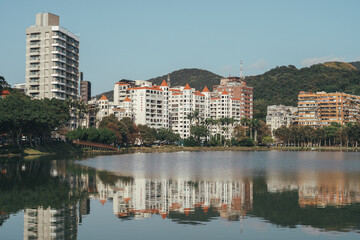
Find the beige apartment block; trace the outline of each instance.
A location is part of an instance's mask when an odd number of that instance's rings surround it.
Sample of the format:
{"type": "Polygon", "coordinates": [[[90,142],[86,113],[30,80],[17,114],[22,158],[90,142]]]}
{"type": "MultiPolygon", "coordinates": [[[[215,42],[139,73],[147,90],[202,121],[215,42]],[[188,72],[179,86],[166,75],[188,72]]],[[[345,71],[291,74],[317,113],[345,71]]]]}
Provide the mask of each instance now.
{"type": "Polygon", "coordinates": [[[65,29],[59,26],[59,16],[49,13],[38,13],[36,16],[36,24],[26,29],[26,94],[32,97],[40,99],[45,98],[56,98],[62,100],[70,98],[74,99],[78,99],[79,59],[79,37],[65,29]]]}
{"type": "Polygon", "coordinates": [[[336,122],[340,124],[344,124],[350,122],[356,122],[360,121],[360,96],[337,92],[335,93],[318,92],[314,93],[301,91],[298,96],[298,122],[300,125],[319,126],[325,126],[331,124],[331,122],[336,122]]]}

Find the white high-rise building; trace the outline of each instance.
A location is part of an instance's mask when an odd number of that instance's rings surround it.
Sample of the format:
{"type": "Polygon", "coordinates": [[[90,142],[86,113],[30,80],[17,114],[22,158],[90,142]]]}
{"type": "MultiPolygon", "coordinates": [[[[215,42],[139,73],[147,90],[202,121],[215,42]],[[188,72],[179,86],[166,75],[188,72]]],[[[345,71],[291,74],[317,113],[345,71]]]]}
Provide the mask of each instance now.
{"type": "Polygon", "coordinates": [[[289,127],[291,123],[292,123],[296,120],[298,109],[297,107],[281,105],[271,105],[267,107],[266,125],[267,123],[270,129],[273,136],[273,131],[277,129],[282,126],[284,126],[289,127]]]}
{"type": "Polygon", "coordinates": [[[49,13],[40,13],[36,15],[36,24],[26,29],[26,91],[27,95],[40,99],[45,98],[56,98],[62,100],[70,98],[74,99],[78,99],[79,59],[79,37],[65,29],[59,26],[59,16],[49,13]]]}

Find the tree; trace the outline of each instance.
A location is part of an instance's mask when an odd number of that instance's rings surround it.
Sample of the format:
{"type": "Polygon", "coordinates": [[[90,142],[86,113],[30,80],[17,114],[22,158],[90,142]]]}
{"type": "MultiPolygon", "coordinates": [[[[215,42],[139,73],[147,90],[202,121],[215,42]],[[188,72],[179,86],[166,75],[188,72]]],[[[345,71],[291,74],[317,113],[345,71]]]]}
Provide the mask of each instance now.
{"type": "Polygon", "coordinates": [[[32,100],[27,96],[19,92],[14,92],[4,99],[0,100],[0,127],[4,133],[6,133],[16,141],[20,149],[20,139],[25,134],[32,145],[32,138],[37,137],[41,138],[42,143],[46,143],[47,139],[50,139],[52,131],[58,130],[67,123],[70,118],[69,109],[67,105],[62,101],[55,99],[32,100]]]}
{"type": "Polygon", "coordinates": [[[156,130],[146,125],[142,125],[140,124],[137,126],[139,130],[139,137],[141,144],[142,145],[151,146],[154,142],[156,139],[156,130]]]}
{"type": "Polygon", "coordinates": [[[245,138],[246,138],[246,134],[247,130],[241,125],[237,125],[234,129],[234,135],[235,139],[239,141],[245,138]]]}
{"type": "Polygon", "coordinates": [[[171,144],[176,142],[180,140],[180,136],[179,134],[175,134],[171,129],[163,128],[162,128],[158,130],[156,134],[156,140],[157,140],[163,143],[167,144],[171,144]]]}
{"type": "Polygon", "coordinates": [[[208,136],[209,132],[209,131],[206,126],[202,125],[194,125],[190,127],[190,132],[195,138],[199,145],[200,145],[201,141],[201,138],[206,138],[208,136]]]}
{"type": "Polygon", "coordinates": [[[2,90],[10,87],[10,86],[7,82],[3,76],[0,76],[0,90],[2,90]]]}

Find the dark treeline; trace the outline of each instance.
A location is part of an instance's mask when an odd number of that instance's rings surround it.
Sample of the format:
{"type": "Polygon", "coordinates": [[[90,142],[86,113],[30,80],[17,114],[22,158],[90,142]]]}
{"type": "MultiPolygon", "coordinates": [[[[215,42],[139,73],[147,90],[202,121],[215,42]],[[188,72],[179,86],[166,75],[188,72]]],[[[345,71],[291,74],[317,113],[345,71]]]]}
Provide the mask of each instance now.
{"type": "Polygon", "coordinates": [[[292,125],[289,127],[283,126],[279,128],[274,131],[274,135],[286,146],[309,147],[333,146],[346,147],[357,147],[360,140],[360,123],[350,123],[343,125],[334,122],[327,126],[315,128],[308,126],[296,125],[292,125]]]}
{"type": "Polygon", "coordinates": [[[32,99],[22,93],[13,90],[10,95],[5,98],[0,100],[0,133],[6,135],[21,148],[21,142],[22,136],[26,136],[31,146],[34,144],[39,145],[43,144],[50,140],[52,131],[57,130],[66,125],[70,118],[69,107],[67,102],[54,99],[41,99],[43,100],[32,99]]]}
{"type": "Polygon", "coordinates": [[[114,115],[112,115],[103,118],[99,124],[99,129],[91,128],[85,129],[81,128],[71,131],[66,135],[68,139],[72,140],[76,140],[76,139],[115,145],[118,146],[127,147],[136,145],[145,146],[150,146],[156,143],[165,145],[177,143],[180,139],[179,135],[174,133],[171,129],[155,129],[151,128],[146,125],[138,125],[134,124],[132,120],[128,117],[124,118],[119,121],[114,115]]]}

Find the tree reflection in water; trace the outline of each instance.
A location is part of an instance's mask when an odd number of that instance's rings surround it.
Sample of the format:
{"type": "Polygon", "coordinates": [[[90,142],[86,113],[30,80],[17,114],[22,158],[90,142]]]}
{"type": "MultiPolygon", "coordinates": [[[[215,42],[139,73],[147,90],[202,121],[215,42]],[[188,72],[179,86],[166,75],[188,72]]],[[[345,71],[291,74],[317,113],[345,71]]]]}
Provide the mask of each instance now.
{"type": "Polygon", "coordinates": [[[258,217],[278,226],[294,228],[300,225],[310,226],[327,231],[354,231],[359,230],[360,222],[360,195],[359,174],[334,172],[318,173],[312,173],[312,179],[332,179],[321,181],[309,181],[308,175],[300,175],[290,181],[286,178],[266,172],[261,175],[257,174],[251,177],[238,178],[233,180],[198,180],[192,181],[188,179],[157,179],[123,176],[74,164],[74,160],[57,160],[46,157],[37,160],[25,161],[21,159],[1,160],[0,189],[0,227],[8,220],[11,214],[24,211],[24,234],[26,238],[51,239],[58,238],[77,239],[78,224],[84,224],[83,216],[91,214],[90,199],[96,199],[103,204],[112,204],[115,218],[130,220],[149,218],[155,214],[179,224],[202,225],[220,218],[226,219],[230,221],[246,221],[246,218],[258,217]]]}

